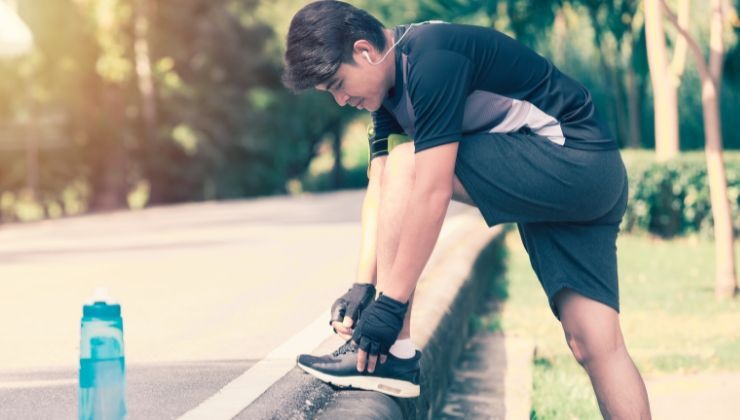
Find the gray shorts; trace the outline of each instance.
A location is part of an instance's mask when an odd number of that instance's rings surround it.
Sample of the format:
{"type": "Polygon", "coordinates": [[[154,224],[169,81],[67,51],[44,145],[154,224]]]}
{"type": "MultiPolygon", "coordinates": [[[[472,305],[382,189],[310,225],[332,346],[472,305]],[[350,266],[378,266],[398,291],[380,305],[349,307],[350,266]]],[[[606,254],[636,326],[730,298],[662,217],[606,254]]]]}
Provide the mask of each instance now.
{"type": "Polygon", "coordinates": [[[616,243],[619,226],[627,205],[628,187],[626,171],[618,150],[598,151],[587,151],[560,146],[543,137],[528,133],[483,133],[463,137],[459,145],[455,173],[489,226],[502,223],[516,222],[534,270],[547,295],[553,313],[560,318],[554,301],[556,294],[566,288],[607,305],[619,312],[619,302],[616,243]]]}

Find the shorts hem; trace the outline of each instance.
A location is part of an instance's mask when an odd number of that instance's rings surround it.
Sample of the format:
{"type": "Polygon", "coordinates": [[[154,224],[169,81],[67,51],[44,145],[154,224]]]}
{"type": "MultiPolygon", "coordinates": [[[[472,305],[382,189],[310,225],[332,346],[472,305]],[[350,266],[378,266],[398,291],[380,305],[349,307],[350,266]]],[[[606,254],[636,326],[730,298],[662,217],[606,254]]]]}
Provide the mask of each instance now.
{"type": "Polygon", "coordinates": [[[460,170],[456,165],[454,172],[455,173],[468,194],[485,221],[489,228],[499,223],[496,222],[486,214],[489,209],[482,207],[483,200],[481,199],[481,195],[479,191],[477,191],[476,187],[473,187],[473,183],[467,178],[467,174],[463,175],[464,171],[460,170]]]}
{"type": "Polygon", "coordinates": [[[559,283],[555,288],[550,291],[546,291],[546,292],[551,310],[556,318],[560,321],[560,318],[557,307],[555,302],[555,298],[560,291],[564,289],[569,289],[587,298],[604,304],[612,308],[619,314],[620,311],[618,298],[614,299],[613,297],[605,296],[579,286],[574,285],[570,283],[559,283]]]}

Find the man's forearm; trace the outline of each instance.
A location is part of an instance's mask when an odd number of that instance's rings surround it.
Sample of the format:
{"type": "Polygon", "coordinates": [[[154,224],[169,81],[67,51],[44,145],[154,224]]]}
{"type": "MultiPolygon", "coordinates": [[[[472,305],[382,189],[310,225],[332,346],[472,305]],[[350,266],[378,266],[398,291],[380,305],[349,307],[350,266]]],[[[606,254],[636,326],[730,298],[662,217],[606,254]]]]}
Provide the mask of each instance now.
{"type": "Polygon", "coordinates": [[[369,181],[365,197],[363,203],[361,218],[362,227],[360,252],[356,278],[356,282],[377,284],[377,237],[378,213],[380,198],[380,181],[387,156],[381,156],[373,159],[370,169],[369,181]]]}
{"type": "Polygon", "coordinates": [[[407,302],[414,290],[421,274],[437,242],[451,197],[451,192],[438,190],[434,191],[415,185],[404,216],[403,221],[398,251],[390,273],[391,281],[384,283],[382,293],[400,302],[407,302]]]}

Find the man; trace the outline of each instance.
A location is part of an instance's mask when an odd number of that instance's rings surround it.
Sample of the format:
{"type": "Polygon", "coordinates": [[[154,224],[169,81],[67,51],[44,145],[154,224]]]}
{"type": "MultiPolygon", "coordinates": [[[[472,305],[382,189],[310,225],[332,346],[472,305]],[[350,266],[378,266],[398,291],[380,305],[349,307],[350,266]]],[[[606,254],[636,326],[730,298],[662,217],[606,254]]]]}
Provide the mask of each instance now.
{"type": "Polygon", "coordinates": [[[554,315],[560,320],[572,353],[589,375],[604,418],[633,419],[651,417],[644,384],[626,349],[620,329],[617,277],[616,238],[627,201],[626,173],[617,146],[604,124],[598,120],[588,91],[533,51],[493,29],[434,22],[406,25],[388,29],[367,13],[343,2],[326,0],[308,4],[293,17],[288,35],[284,84],[296,91],[312,88],[329,92],[340,106],[349,105],[372,112],[374,131],[370,139],[371,157],[370,180],[363,210],[363,244],[357,283],[334,304],[332,325],[339,334],[353,337],[332,354],[320,357],[301,355],[298,360],[299,367],[325,381],[409,398],[419,394],[419,353],[410,341],[409,314],[414,288],[436,242],[451,198],[477,207],[488,225],[516,222],[536,274],[547,295],[554,315]],[[388,153],[387,140],[390,134],[407,134],[414,142],[401,144],[388,153]],[[376,278],[379,296],[375,299],[376,278]]]}

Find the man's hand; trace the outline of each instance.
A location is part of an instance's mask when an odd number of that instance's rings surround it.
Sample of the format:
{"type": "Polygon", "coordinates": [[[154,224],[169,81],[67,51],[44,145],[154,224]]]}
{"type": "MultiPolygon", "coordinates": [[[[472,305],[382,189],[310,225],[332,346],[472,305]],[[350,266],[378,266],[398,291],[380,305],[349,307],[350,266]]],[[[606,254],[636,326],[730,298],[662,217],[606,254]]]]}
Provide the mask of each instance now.
{"type": "Polygon", "coordinates": [[[366,309],[352,336],[353,341],[359,346],[357,365],[357,371],[364,372],[367,360],[368,373],[372,373],[375,369],[378,357],[381,356],[381,362],[384,362],[390,348],[396,340],[403,326],[403,322],[408,306],[408,302],[402,303],[382,294],[379,298],[366,309]]]}
{"type": "Polygon", "coordinates": [[[334,302],[331,309],[331,319],[330,324],[336,333],[345,340],[349,339],[353,332],[352,328],[357,322],[365,308],[372,303],[375,297],[376,290],[373,284],[368,284],[354,283],[348,291],[334,302]]]}

